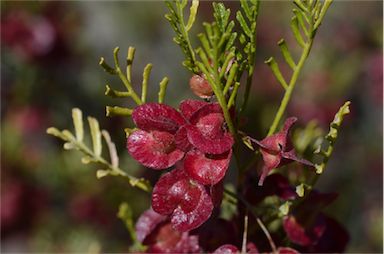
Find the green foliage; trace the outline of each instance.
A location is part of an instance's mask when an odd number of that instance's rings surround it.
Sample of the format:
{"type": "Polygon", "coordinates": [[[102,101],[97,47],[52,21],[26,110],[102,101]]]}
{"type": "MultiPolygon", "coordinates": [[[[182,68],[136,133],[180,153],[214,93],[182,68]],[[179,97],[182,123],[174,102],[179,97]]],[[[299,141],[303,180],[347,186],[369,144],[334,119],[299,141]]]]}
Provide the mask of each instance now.
{"type": "Polygon", "coordinates": [[[151,187],[147,180],[141,178],[137,178],[126,173],[126,172],[119,168],[119,159],[117,153],[115,144],[111,140],[109,133],[105,130],[100,130],[98,120],[92,117],[88,117],[88,121],[89,125],[92,142],[92,147],[87,146],[84,142],[84,133],[82,113],[80,109],[74,108],[72,111],[72,115],[75,131],[75,135],[68,130],[63,130],[61,131],[54,127],[47,128],[47,133],[57,137],[65,141],[64,145],[64,149],[69,150],[73,149],[82,152],[84,156],[81,161],[85,164],[87,164],[91,162],[103,165],[106,169],[99,169],[96,174],[99,179],[107,175],[122,176],[127,178],[131,186],[139,188],[145,191],[150,191],[151,187]],[[102,157],[102,137],[107,145],[107,149],[109,152],[110,161],[109,161],[102,157]]]}
{"type": "Polygon", "coordinates": [[[305,192],[305,186],[302,182],[300,185],[296,186],[296,192],[299,197],[303,197],[305,192]]]}
{"type": "Polygon", "coordinates": [[[235,135],[235,128],[229,115],[228,108],[236,106],[237,93],[240,86],[240,79],[244,70],[247,70],[248,76],[245,97],[242,108],[246,105],[252,79],[256,49],[256,21],[258,14],[259,1],[255,0],[249,1],[241,0],[241,11],[238,11],[236,16],[242,30],[240,34],[241,49],[237,50],[235,46],[235,42],[238,38],[238,33],[233,31],[235,24],[234,20],[230,20],[230,10],[226,8],[223,3],[212,3],[214,22],[210,23],[203,23],[205,33],[198,34],[201,46],[194,50],[191,44],[188,32],[192,26],[195,19],[198,3],[199,2],[194,0],[191,5],[189,18],[187,26],[185,25],[184,18],[184,10],[188,1],[166,1],[169,12],[165,17],[170,23],[176,34],[174,40],[181,48],[186,58],[182,64],[195,74],[203,74],[211,86],[217,99],[223,110],[227,124],[231,132],[235,135]]]}
{"type": "Polygon", "coordinates": [[[289,211],[290,211],[290,207],[292,204],[292,202],[291,201],[287,201],[283,203],[279,208],[280,216],[282,217],[288,215],[289,211]]]}
{"type": "Polygon", "coordinates": [[[198,34],[202,47],[198,48],[196,52],[197,52],[200,58],[198,65],[202,72],[207,75],[213,75],[215,79],[215,83],[210,85],[215,85],[219,88],[223,89],[221,80],[226,75],[226,71],[236,54],[234,44],[237,34],[236,32],[233,32],[234,25],[234,21],[229,22],[230,10],[225,8],[224,4],[220,3],[213,3],[214,15],[215,20],[212,24],[208,23],[204,23],[205,33],[198,34]]]}
{"type": "Polygon", "coordinates": [[[242,62],[241,67],[241,71],[246,70],[247,74],[247,78],[245,92],[243,101],[239,112],[244,112],[248,102],[254,69],[255,60],[256,54],[256,46],[257,44],[256,39],[257,21],[259,10],[259,0],[253,0],[249,1],[245,0],[240,1],[241,6],[241,10],[236,13],[236,18],[240,25],[242,31],[239,37],[239,41],[243,46],[243,53],[246,57],[242,62]]]}
{"type": "Polygon", "coordinates": [[[285,91],[282,101],[267,135],[272,135],[276,130],[284,113],[303,66],[310,52],[316,32],[319,27],[326,12],[333,0],[326,0],[322,2],[318,0],[313,1],[299,0],[295,0],[294,2],[298,9],[293,9],[294,16],[292,17],[290,26],[297,43],[302,49],[301,55],[297,63],[292,56],[284,39],[279,40],[278,45],[284,58],[286,63],[287,63],[293,72],[288,82],[281,73],[279,66],[273,57],[271,57],[264,62],[269,65],[278,82],[281,84],[285,91]]]}
{"type": "MultiPolygon", "coordinates": [[[[120,48],[116,47],[113,52],[114,57],[114,61],[115,67],[111,67],[110,65],[106,63],[105,59],[101,57],[99,64],[106,72],[112,75],[118,75],[120,79],[124,85],[127,91],[122,91],[114,90],[111,86],[107,84],[106,87],[105,95],[109,96],[113,98],[125,98],[129,97],[138,105],[146,103],[147,99],[148,84],[152,68],[152,64],[147,64],[143,71],[143,75],[141,87],[141,96],[139,97],[138,93],[133,89],[132,80],[132,66],[135,54],[135,48],[131,47],[128,48],[126,60],[126,71],[124,74],[119,63],[119,59],[118,54],[120,48]]],[[[106,106],[106,116],[110,117],[115,116],[130,116],[132,112],[132,109],[116,106],[106,106]]],[[[162,84],[166,81],[167,83],[169,79],[165,77],[160,83],[160,87],[161,99],[159,95],[159,102],[163,102],[165,95],[166,89],[166,85],[162,84]]]]}
{"type": "Polygon", "coordinates": [[[228,111],[229,107],[234,106],[237,93],[240,83],[238,82],[239,76],[237,75],[238,65],[236,59],[241,56],[236,51],[234,44],[237,34],[233,29],[235,25],[233,20],[229,22],[230,10],[225,8],[224,4],[220,3],[213,3],[214,17],[215,21],[212,23],[203,23],[206,32],[198,34],[198,38],[200,39],[201,45],[196,51],[199,57],[196,64],[211,86],[218,101],[223,110],[224,116],[229,129],[233,135],[236,135],[236,131],[229,113],[228,111]],[[228,102],[226,98],[228,94],[230,90],[231,92],[228,102]]]}
{"type": "Polygon", "coordinates": [[[125,108],[117,106],[106,106],[106,115],[107,117],[116,116],[130,116],[132,114],[133,110],[128,108],[125,108]]]}
{"type": "Polygon", "coordinates": [[[258,0],[246,1],[248,0],[241,0],[240,2],[241,6],[241,10],[237,11],[236,16],[237,21],[238,21],[242,31],[239,38],[240,42],[244,47],[244,53],[246,54],[247,58],[246,57],[247,70],[250,71],[250,69],[253,65],[256,51],[256,38],[257,20],[259,9],[260,4],[258,0]]]}
{"type": "Polygon", "coordinates": [[[158,95],[158,101],[159,103],[163,103],[164,101],[165,94],[167,87],[169,81],[167,77],[165,77],[160,83],[159,85],[160,87],[158,95]]]}
{"type": "Polygon", "coordinates": [[[322,162],[319,164],[315,164],[316,172],[317,174],[321,174],[324,170],[331,155],[333,151],[334,145],[338,136],[338,132],[344,118],[344,116],[350,113],[350,108],[349,110],[350,101],[346,101],[343,106],[339,109],[330,125],[330,129],[324,140],[322,144],[321,143],[317,149],[316,148],[315,154],[318,154],[322,156],[322,162]]]}
{"type": "Polygon", "coordinates": [[[193,0],[190,8],[190,12],[187,24],[185,24],[184,17],[184,10],[188,2],[187,0],[176,0],[174,1],[165,1],[169,11],[170,12],[164,16],[169,22],[176,34],[173,39],[175,43],[179,45],[183,52],[186,58],[183,64],[187,69],[194,73],[198,74],[198,69],[196,65],[196,57],[189,38],[188,32],[192,27],[196,17],[199,1],[197,0],[193,0]]]}

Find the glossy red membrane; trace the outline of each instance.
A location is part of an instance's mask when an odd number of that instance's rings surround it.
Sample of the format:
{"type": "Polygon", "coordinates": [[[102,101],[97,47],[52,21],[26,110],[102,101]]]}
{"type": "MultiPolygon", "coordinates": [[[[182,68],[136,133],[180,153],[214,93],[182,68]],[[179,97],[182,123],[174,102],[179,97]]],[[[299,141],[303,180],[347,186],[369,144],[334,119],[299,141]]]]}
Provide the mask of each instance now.
{"type": "Polygon", "coordinates": [[[127,142],[127,146],[128,150],[132,157],[138,161],[145,166],[150,168],[157,169],[162,169],[170,167],[183,158],[184,152],[176,148],[173,135],[166,132],[161,132],[157,131],[147,132],[142,130],[138,130],[129,135],[127,142]]]}
{"type": "Polygon", "coordinates": [[[171,221],[175,229],[182,232],[189,231],[198,227],[206,221],[211,215],[213,208],[213,204],[211,198],[205,189],[202,185],[196,185],[191,187],[189,192],[186,192],[190,195],[185,195],[183,201],[175,210],[171,217],[171,221]],[[188,199],[190,196],[195,197],[190,200],[196,200],[197,204],[188,203],[188,199]]]}
{"type": "Polygon", "coordinates": [[[197,100],[187,99],[188,100],[184,100],[180,103],[179,108],[181,112],[188,121],[194,113],[204,106],[209,104],[206,102],[197,100]]]}
{"type": "Polygon", "coordinates": [[[139,218],[135,226],[137,239],[141,242],[144,242],[147,237],[148,236],[153,232],[158,225],[159,224],[167,219],[167,216],[162,215],[158,213],[157,213],[151,209],[145,211],[139,218]]]}
{"type": "Polygon", "coordinates": [[[192,147],[192,146],[188,139],[187,134],[187,130],[185,126],[183,126],[176,132],[175,137],[175,143],[177,148],[181,150],[186,152],[190,150],[192,147]]]}
{"type": "Polygon", "coordinates": [[[221,181],[224,177],[228,168],[232,153],[231,150],[224,154],[218,155],[207,155],[203,153],[198,150],[192,150],[186,154],[184,161],[184,168],[190,177],[200,183],[204,185],[214,185],[221,181]]]}
{"type": "Polygon", "coordinates": [[[143,244],[148,246],[147,253],[195,253],[200,252],[200,248],[198,240],[198,236],[190,235],[189,236],[189,232],[179,232],[174,229],[171,224],[168,217],[159,214],[155,212],[151,209],[149,209],[142,214],[138,220],[136,224],[136,229],[137,239],[143,244]]]}
{"type": "Polygon", "coordinates": [[[264,180],[270,171],[292,161],[296,161],[305,165],[312,166],[314,165],[306,160],[298,158],[294,150],[289,148],[290,144],[288,138],[288,136],[290,129],[297,120],[297,117],[289,117],[285,122],[283,127],[281,131],[271,136],[267,137],[261,141],[254,140],[255,143],[260,146],[260,150],[263,157],[264,164],[262,170],[261,177],[260,175],[259,186],[263,185],[264,180]]]}
{"type": "Polygon", "coordinates": [[[132,114],[132,118],[138,128],[148,131],[154,130],[161,131],[166,131],[174,134],[178,129],[181,126],[186,123],[184,117],[176,110],[168,105],[156,103],[148,103],[136,107],[132,114]]]}
{"type": "Polygon", "coordinates": [[[162,214],[171,216],[171,223],[176,230],[183,232],[196,228],[206,221],[211,215],[213,208],[213,204],[211,198],[203,186],[197,183],[192,182],[183,169],[179,168],[162,176],[156,184],[153,191],[152,198],[152,206],[155,211],[162,214]]]}
{"type": "Polygon", "coordinates": [[[190,125],[188,125],[187,127],[186,125],[187,132],[187,136],[190,143],[199,150],[204,153],[213,154],[221,154],[231,149],[234,142],[232,136],[228,133],[224,133],[221,137],[213,139],[208,136],[204,135],[204,134],[198,127],[190,125]]]}
{"type": "Polygon", "coordinates": [[[190,123],[194,125],[203,117],[209,114],[215,113],[219,113],[221,114],[223,113],[221,108],[219,104],[217,103],[207,103],[207,104],[201,107],[192,114],[189,119],[190,123]]]}

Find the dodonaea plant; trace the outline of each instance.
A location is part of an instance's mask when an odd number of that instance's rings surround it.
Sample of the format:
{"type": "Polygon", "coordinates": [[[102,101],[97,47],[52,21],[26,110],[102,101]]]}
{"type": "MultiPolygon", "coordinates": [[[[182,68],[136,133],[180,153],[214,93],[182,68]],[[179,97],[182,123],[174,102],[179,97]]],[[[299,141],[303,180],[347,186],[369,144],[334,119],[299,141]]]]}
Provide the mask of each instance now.
{"type": "Polygon", "coordinates": [[[200,252],[223,253],[256,253],[263,252],[286,253],[311,252],[342,252],[348,241],[348,233],[335,221],[321,210],[337,198],[335,193],[321,193],[313,189],[318,177],[322,174],[331,155],[344,115],[349,113],[349,102],[345,103],[336,114],[326,137],[313,134],[306,138],[308,143],[315,143],[318,147],[314,152],[308,144],[298,152],[295,148],[296,140],[292,139],[290,133],[299,117],[285,117],[285,111],[302,69],[310,53],[313,42],[327,11],[331,4],[331,0],[294,0],[293,17],[291,21],[291,29],[300,52],[299,56],[292,55],[284,38],[278,42],[283,58],[291,71],[288,79],[282,75],[277,61],[272,57],[265,61],[283,89],[283,96],[269,129],[261,140],[250,136],[242,130],[242,119],[246,118],[246,108],[250,102],[252,79],[255,67],[257,28],[257,20],[260,9],[258,0],[241,0],[234,20],[229,19],[231,11],[222,3],[213,3],[213,23],[203,23],[203,31],[197,35],[201,45],[192,45],[190,37],[200,3],[196,0],[191,2],[185,1],[166,1],[169,12],[165,16],[175,33],[174,41],[179,45],[185,57],[183,65],[190,73],[189,87],[198,98],[181,101],[178,108],[173,108],[164,102],[168,81],[166,76],[160,83],[157,101],[147,102],[148,81],[152,66],[148,64],[144,69],[140,95],[134,88],[131,71],[135,53],[133,46],[128,49],[125,72],[120,65],[118,56],[119,48],[114,49],[114,67],[108,65],[103,57],[100,61],[101,67],[107,72],[120,78],[127,91],[118,91],[107,85],[105,95],[117,98],[130,98],[137,105],[133,108],[106,106],[106,116],[132,117],[134,125],[126,129],[127,138],[126,147],[129,155],[149,170],[159,170],[163,173],[152,188],[146,179],[133,176],[127,171],[120,168],[116,147],[106,130],[101,131],[96,118],[88,117],[92,140],[92,148],[85,144],[82,113],[79,109],[73,109],[74,134],[67,130],[61,131],[52,127],[46,132],[65,140],[64,148],[80,150],[84,155],[82,161],[86,163],[93,162],[104,165],[105,169],[96,171],[99,178],[109,175],[126,177],[131,185],[151,194],[151,202],[134,225],[130,206],[126,202],[121,205],[119,215],[126,223],[132,239],[131,251],[194,253],[200,252]],[[287,167],[302,173],[303,177],[288,176],[276,168],[287,167]],[[110,160],[105,159],[102,154],[102,137],[106,142],[110,160]],[[235,171],[236,179],[225,177],[229,171],[235,171]]]}

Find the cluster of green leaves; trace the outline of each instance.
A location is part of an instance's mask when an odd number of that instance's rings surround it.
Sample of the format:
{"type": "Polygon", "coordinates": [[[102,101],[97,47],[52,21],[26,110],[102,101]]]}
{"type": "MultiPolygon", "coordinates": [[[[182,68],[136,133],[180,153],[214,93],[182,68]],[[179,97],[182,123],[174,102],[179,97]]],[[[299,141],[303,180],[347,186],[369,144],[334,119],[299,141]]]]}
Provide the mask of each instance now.
{"type": "Polygon", "coordinates": [[[100,130],[99,123],[94,117],[87,117],[88,121],[92,143],[92,147],[89,147],[84,141],[84,124],[81,110],[75,107],[72,111],[73,122],[75,130],[75,134],[66,129],[60,131],[59,129],[53,127],[47,128],[47,133],[57,137],[64,141],[64,149],[69,150],[75,149],[83,153],[84,157],[81,159],[82,163],[87,164],[91,162],[101,164],[105,168],[97,170],[96,174],[98,179],[108,175],[121,176],[127,178],[131,186],[139,188],[145,191],[150,191],[151,187],[148,181],[142,178],[137,178],[130,175],[121,169],[119,167],[119,158],[117,154],[116,147],[112,141],[109,133],[105,130],[100,130]],[[105,159],[102,155],[103,146],[102,142],[103,138],[106,144],[109,154],[110,160],[105,159]]]}
{"type": "Polygon", "coordinates": [[[297,43],[302,49],[301,55],[297,61],[295,61],[288,48],[286,41],[282,38],[278,43],[285,61],[291,69],[292,73],[289,80],[286,80],[281,73],[279,66],[275,59],[271,57],[264,62],[268,64],[277,80],[285,90],[285,93],[280,106],[276,114],[272,124],[267,135],[272,135],[276,130],[284,113],[305,61],[309,54],[317,31],[332,1],[333,0],[327,0],[323,1],[317,0],[294,0],[294,4],[298,7],[293,9],[294,15],[291,20],[291,29],[297,43]]]}
{"type": "MultiPolygon", "coordinates": [[[[230,117],[228,109],[236,105],[236,99],[242,74],[246,70],[248,74],[246,93],[249,93],[253,71],[256,48],[256,24],[259,2],[258,0],[247,1],[241,0],[241,10],[237,11],[236,18],[241,28],[240,35],[233,31],[236,22],[230,19],[230,10],[225,7],[223,3],[213,3],[213,13],[214,21],[211,23],[203,22],[204,33],[199,33],[198,37],[202,46],[195,48],[192,47],[188,32],[192,26],[197,12],[198,1],[194,0],[191,5],[190,15],[186,26],[183,17],[187,1],[166,1],[169,11],[166,17],[176,34],[174,40],[181,48],[187,59],[182,64],[193,73],[203,75],[207,80],[211,86],[217,100],[221,106],[229,129],[233,135],[236,135],[235,125],[230,117]],[[242,47],[234,46],[238,42],[242,47]]],[[[246,94],[243,105],[245,105],[248,97],[246,94]]]]}
{"type": "MultiPolygon", "coordinates": [[[[133,87],[132,80],[132,66],[135,54],[135,48],[129,46],[126,59],[126,72],[124,73],[120,67],[118,55],[119,47],[116,47],[113,52],[115,68],[108,65],[105,60],[102,56],[100,59],[99,65],[107,72],[112,75],[118,75],[118,76],[124,85],[127,91],[122,91],[114,90],[111,86],[107,84],[106,87],[105,95],[109,96],[113,98],[121,98],[130,97],[138,105],[146,103],[147,99],[148,84],[152,67],[150,63],[146,65],[143,71],[143,77],[141,85],[141,97],[136,93],[133,87]]],[[[116,106],[106,106],[106,116],[131,116],[133,109],[127,108],[116,106]]],[[[169,81],[167,77],[164,77],[160,83],[160,86],[158,96],[158,102],[163,103],[168,82],[169,81]]]]}
{"type": "Polygon", "coordinates": [[[248,102],[254,69],[254,65],[256,54],[256,40],[257,20],[259,9],[260,4],[258,0],[240,0],[241,8],[236,14],[236,18],[240,25],[242,29],[242,31],[239,37],[239,41],[243,47],[243,52],[246,57],[242,63],[241,69],[247,72],[246,88],[245,89],[243,102],[239,111],[243,113],[248,103],[248,102]]]}
{"type": "Polygon", "coordinates": [[[188,3],[188,0],[184,0],[180,1],[176,1],[172,2],[170,1],[166,1],[166,4],[170,12],[164,16],[169,22],[176,33],[176,35],[173,39],[175,43],[179,45],[183,52],[185,56],[185,60],[183,64],[187,69],[196,74],[199,72],[199,71],[196,65],[196,57],[190,41],[189,35],[188,33],[192,27],[196,17],[199,1],[197,0],[192,0],[189,17],[186,25],[185,23],[184,16],[184,10],[188,3]]]}

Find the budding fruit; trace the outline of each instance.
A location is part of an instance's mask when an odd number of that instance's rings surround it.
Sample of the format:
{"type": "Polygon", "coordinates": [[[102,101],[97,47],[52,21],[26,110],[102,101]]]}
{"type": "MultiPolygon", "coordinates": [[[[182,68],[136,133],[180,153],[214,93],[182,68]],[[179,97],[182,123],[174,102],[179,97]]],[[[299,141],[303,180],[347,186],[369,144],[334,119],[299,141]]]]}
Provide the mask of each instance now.
{"type": "Polygon", "coordinates": [[[207,80],[203,77],[199,75],[193,75],[189,83],[190,87],[194,94],[195,94],[201,98],[208,98],[212,96],[213,95],[213,91],[210,85],[207,80]]]}

